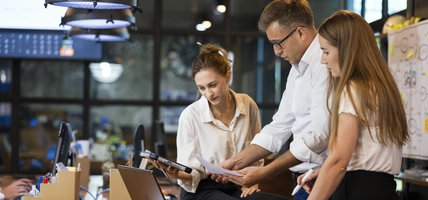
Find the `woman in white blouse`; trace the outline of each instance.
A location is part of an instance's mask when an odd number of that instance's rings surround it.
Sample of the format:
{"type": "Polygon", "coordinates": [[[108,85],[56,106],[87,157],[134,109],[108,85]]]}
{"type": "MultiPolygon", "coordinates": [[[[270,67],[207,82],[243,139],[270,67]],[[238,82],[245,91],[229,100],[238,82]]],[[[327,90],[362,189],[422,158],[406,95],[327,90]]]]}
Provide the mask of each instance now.
{"type": "MultiPolygon", "coordinates": [[[[383,57],[378,48],[372,28],[362,17],[352,11],[337,11],[319,27],[319,37],[320,46],[323,52],[322,61],[331,72],[328,94],[333,94],[332,103],[329,107],[332,119],[329,147],[330,153],[320,171],[309,177],[309,183],[304,188],[311,193],[308,199],[324,200],[322,199],[343,200],[356,199],[360,200],[399,199],[396,190],[396,185],[393,175],[400,173],[402,157],[402,147],[409,139],[407,123],[403,103],[396,83],[383,57]],[[315,184],[312,189],[310,186],[316,178],[315,184]]],[[[297,181],[301,181],[302,175],[297,181]]]]}
{"type": "MultiPolygon", "coordinates": [[[[185,165],[193,169],[191,174],[179,171],[172,167],[167,167],[156,162],[154,162],[156,166],[164,168],[169,177],[178,179],[178,184],[182,187],[181,192],[180,199],[183,200],[191,199],[196,200],[211,200],[246,199],[287,199],[287,198],[271,194],[260,192],[257,184],[249,188],[243,188],[233,183],[218,183],[211,179],[209,173],[193,154],[199,155],[206,160],[216,165],[236,154],[248,146],[255,135],[261,130],[261,125],[258,107],[251,97],[245,94],[236,93],[229,88],[229,83],[232,77],[227,52],[216,45],[212,44],[202,45],[200,53],[193,63],[192,68],[193,77],[201,95],[201,98],[184,109],[180,116],[177,135],[177,162],[185,165]]],[[[262,160],[253,165],[263,165],[262,160]]]]}

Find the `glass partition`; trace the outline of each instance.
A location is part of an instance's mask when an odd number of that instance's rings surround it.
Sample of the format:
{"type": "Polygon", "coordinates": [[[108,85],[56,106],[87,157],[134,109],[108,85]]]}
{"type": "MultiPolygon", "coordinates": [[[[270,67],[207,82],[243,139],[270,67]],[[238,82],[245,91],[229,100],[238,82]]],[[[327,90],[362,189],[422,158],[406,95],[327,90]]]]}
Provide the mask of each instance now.
{"type": "Polygon", "coordinates": [[[23,60],[21,64],[21,96],[23,97],[63,98],[83,98],[83,90],[84,66],[83,62],[72,62],[40,60],[23,60]]]}
{"type": "Polygon", "coordinates": [[[106,100],[110,99],[133,100],[151,100],[153,95],[153,36],[134,34],[133,41],[128,43],[106,43],[104,47],[105,51],[102,62],[115,64],[108,67],[107,69],[99,64],[97,65],[90,65],[91,75],[91,84],[90,93],[91,99],[106,100]],[[107,76],[112,77],[116,77],[116,79],[102,79],[107,76]]]}
{"type": "Polygon", "coordinates": [[[221,44],[221,39],[217,37],[201,36],[194,36],[165,36],[162,38],[161,51],[161,59],[160,64],[161,71],[160,88],[160,99],[168,101],[191,101],[195,100],[197,91],[198,90],[192,77],[191,66],[194,59],[199,55],[200,47],[196,42],[200,42],[203,44],[210,42],[216,44],[221,44]]]}
{"type": "Polygon", "coordinates": [[[19,170],[32,170],[42,172],[50,171],[52,167],[52,161],[55,155],[56,147],[58,140],[58,135],[61,122],[66,122],[70,123],[72,130],[75,132],[77,140],[82,137],[82,129],[83,123],[82,116],[83,110],[81,105],[66,104],[22,104],[19,109],[20,114],[19,123],[20,144],[19,147],[19,170]]]}
{"type": "Polygon", "coordinates": [[[4,98],[5,97],[9,97],[11,96],[12,88],[12,61],[10,60],[1,60],[0,58],[0,96],[4,98]]]}

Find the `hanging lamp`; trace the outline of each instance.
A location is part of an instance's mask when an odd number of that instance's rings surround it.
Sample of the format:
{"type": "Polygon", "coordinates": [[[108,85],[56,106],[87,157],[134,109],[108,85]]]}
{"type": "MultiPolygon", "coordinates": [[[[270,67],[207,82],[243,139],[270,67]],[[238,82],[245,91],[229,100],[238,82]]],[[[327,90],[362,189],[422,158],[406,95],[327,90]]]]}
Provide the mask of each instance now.
{"type": "Polygon", "coordinates": [[[90,29],[74,28],[74,27],[69,30],[68,35],[74,39],[81,39],[94,41],[99,42],[116,42],[129,41],[130,39],[130,35],[127,29],[127,28],[103,29],[90,29]]]}
{"type": "Polygon", "coordinates": [[[56,6],[60,6],[73,8],[88,9],[129,9],[133,12],[137,11],[142,12],[142,8],[138,8],[138,0],[45,0],[44,6],[47,7],[48,3],[56,6]]]}
{"type": "Polygon", "coordinates": [[[66,12],[64,17],[62,17],[60,25],[67,25],[72,27],[88,29],[102,29],[119,28],[131,26],[135,30],[135,22],[136,22],[135,18],[130,10],[131,9],[111,10],[100,10],[84,9],[68,8],[66,12]]]}

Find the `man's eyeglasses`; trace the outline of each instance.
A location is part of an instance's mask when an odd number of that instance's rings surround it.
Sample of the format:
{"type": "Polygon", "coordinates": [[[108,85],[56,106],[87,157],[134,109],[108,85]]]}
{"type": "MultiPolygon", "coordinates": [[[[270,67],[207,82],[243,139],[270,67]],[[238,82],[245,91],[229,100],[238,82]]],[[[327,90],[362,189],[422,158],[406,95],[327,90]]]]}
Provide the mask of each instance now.
{"type": "Polygon", "coordinates": [[[297,27],[292,31],[283,39],[279,42],[277,43],[270,41],[274,47],[276,47],[282,49],[281,43],[282,43],[287,39],[292,36],[292,34],[300,27],[297,27]]]}

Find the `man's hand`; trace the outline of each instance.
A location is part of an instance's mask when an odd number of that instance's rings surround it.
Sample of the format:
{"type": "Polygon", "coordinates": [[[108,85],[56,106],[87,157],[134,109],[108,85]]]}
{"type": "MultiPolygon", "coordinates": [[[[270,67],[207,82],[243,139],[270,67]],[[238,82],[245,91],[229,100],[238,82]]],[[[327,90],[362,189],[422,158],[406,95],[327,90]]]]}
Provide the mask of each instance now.
{"type": "Polygon", "coordinates": [[[11,200],[16,198],[22,196],[30,191],[31,191],[32,185],[32,184],[31,180],[27,179],[20,179],[13,182],[9,185],[8,186],[1,189],[1,191],[4,195],[5,196],[5,200],[11,200]]]}
{"type": "MultiPolygon", "coordinates": [[[[315,169],[312,174],[307,177],[304,186],[303,184],[303,189],[309,194],[311,192],[316,180],[318,175],[320,171],[320,169],[315,169]]],[[[297,184],[301,185],[302,180],[306,173],[301,175],[297,178],[297,184]]]]}
{"type": "Polygon", "coordinates": [[[266,177],[264,171],[265,167],[256,167],[252,166],[254,167],[248,167],[241,170],[236,171],[236,172],[244,175],[243,177],[236,176],[228,174],[225,174],[224,177],[228,179],[232,182],[239,185],[246,187],[248,187],[253,186],[253,185],[258,183],[264,179],[269,177],[266,177]]]}
{"type": "MultiPolygon", "coordinates": [[[[237,170],[238,168],[236,166],[236,161],[232,160],[233,159],[229,159],[222,162],[223,163],[218,164],[219,167],[230,170],[237,170]]],[[[216,182],[225,184],[229,182],[229,180],[223,176],[218,174],[212,174],[208,172],[209,175],[211,175],[211,179],[216,181],[216,182]]]]}

